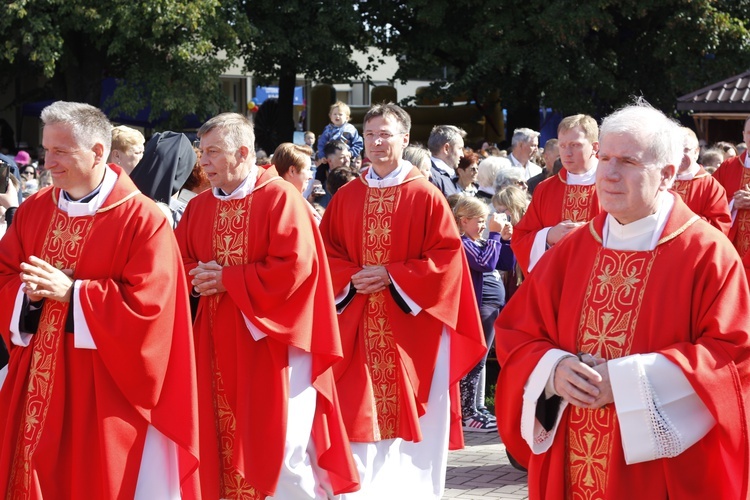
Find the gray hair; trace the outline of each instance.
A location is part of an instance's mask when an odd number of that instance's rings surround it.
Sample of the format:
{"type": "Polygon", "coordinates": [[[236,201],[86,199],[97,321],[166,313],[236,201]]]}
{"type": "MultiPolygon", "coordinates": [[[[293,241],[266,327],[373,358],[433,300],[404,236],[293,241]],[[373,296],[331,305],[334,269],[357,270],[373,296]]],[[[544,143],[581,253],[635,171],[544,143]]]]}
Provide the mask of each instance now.
{"type": "Polygon", "coordinates": [[[464,139],[467,134],[463,129],[450,125],[438,125],[433,127],[429,136],[427,146],[430,152],[434,155],[438,154],[443,145],[450,143],[451,144],[455,144],[459,138],[464,139]]]}
{"type": "Polygon", "coordinates": [[[209,120],[201,126],[197,133],[197,137],[200,138],[204,135],[217,128],[225,129],[226,133],[224,139],[226,143],[227,147],[239,149],[242,146],[248,147],[250,156],[255,156],[255,139],[253,125],[251,121],[241,114],[228,112],[217,115],[209,120]]]}
{"type": "Polygon", "coordinates": [[[407,134],[410,132],[411,124],[411,119],[409,114],[401,107],[393,103],[380,103],[372,106],[365,115],[363,121],[363,126],[367,124],[371,119],[378,117],[395,120],[399,124],[402,129],[402,133],[407,134]]]}
{"type": "Polygon", "coordinates": [[[481,161],[478,166],[477,182],[481,188],[490,188],[494,187],[495,180],[500,169],[506,167],[512,167],[510,160],[504,157],[496,156],[489,156],[481,161]]]}
{"type": "Polygon", "coordinates": [[[409,162],[421,171],[427,170],[429,171],[431,167],[430,154],[423,146],[415,145],[409,145],[403,152],[403,159],[409,162]]]}
{"type": "Polygon", "coordinates": [[[494,183],[494,188],[496,193],[508,186],[516,185],[522,184],[526,182],[524,169],[513,166],[504,166],[497,173],[494,183]]]}
{"type": "Polygon", "coordinates": [[[520,143],[529,143],[535,138],[539,137],[540,133],[531,129],[527,128],[519,128],[514,130],[511,142],[512,147],[516,146],[520,143]]]}
{"type": "Polygon", "coordinates": [[[600,141],[609,134],[627,134],[639,138],[649,157],[649,161],[653,161],[659,168],[669,164],[679,167],[683,157],[683,140],[684,134],[677,123],[652,106],[642,98],[638,98],[633,105],[626,106],[616,111],[604,119],[600,128],[600,141]]]}
{"type": "Polygon", "coordinates": [[[60,123],[70,125],[72,129],[72,133],[79,146],[88,149],[99,143],[103,145],[103,159],[107,160],[111,147],[112,125],[104,113],[99,109],[88,104],[62,101],[57,101],[44,108],[41,114],[41,119],[44,125],[50,125],[60,123]]]}

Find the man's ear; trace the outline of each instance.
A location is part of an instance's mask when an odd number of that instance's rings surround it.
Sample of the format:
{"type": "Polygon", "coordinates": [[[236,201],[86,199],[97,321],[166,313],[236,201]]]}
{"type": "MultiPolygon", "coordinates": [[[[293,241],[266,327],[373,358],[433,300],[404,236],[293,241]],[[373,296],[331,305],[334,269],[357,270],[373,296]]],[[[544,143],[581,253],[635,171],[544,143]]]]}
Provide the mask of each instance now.
{"type": "Polygon", "coordinates": [[[664,190],[671,188],[677,172],[677,167],[672,164],[667,164],[661,168],[661,174],[662,178],[661,181],[660,188],[664,190]]]}
{"type": "Polygon", "coordinates": [[[249,149],[248,147],[243,145],[238,150],[243,161],[247,159],[249,156],[249,149]]]}
{"type": "Polygon", "coordinates": [[[92,149],[95,155],[95,163],[97,164],[103,161],[103,160],[107,160],[103,157],[104,148],[104,145],[100,143],[95,143],[92,149]]]}

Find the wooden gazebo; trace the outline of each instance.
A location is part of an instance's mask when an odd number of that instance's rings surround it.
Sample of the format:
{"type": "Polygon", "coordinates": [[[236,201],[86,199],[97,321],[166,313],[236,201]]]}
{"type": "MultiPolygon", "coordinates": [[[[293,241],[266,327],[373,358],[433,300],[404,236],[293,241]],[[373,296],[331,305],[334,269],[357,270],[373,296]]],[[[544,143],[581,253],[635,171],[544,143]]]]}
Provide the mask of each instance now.
{"type": "Polygon", "coordinates": [[[750,116],[750,70],[677,98],[677,110],[690,112],[694,120],[698,137],[705,140],[708,145],[718,141],[726,141],[737,143],[742,141],[742,132],[745,119],[750,116]]]}

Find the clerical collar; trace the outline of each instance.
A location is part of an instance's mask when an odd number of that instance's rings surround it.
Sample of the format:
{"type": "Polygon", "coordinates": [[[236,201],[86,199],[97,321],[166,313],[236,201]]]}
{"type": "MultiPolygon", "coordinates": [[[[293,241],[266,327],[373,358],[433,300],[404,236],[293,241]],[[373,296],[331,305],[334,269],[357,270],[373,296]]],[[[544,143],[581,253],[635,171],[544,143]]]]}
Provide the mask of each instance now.
{"type": "Polygon", "coordinates": [[[113,189],[117,179],[117,174],[106,165],[103,180],[93,191],[79,200],[72,200],[67,192],[61,190],[61,194],[58,200],[58,208],[64,211],[71,217],[89,216],[95,214],[102,206],[113,189]]]}
{"type": "Polygon", "coordinates": [[[659,195],[657,209],[655,213],[628,224],[622,225],[609,213],[606,218],[603,230],[603,246],[609,249],[625,251],[641,251],[654,250],[660,238],[675,202],[674,195],[663,190],[659,195]]]}
{"type": "Polygon", "coordinates": [[[682,173],[678,173],[675,180],[692,180],[699,171],[700,169],[700,165],[696,163],[692,163],[690,167],[682,173]]]}
{"type": "Polygon", "coordinates": [[[746,168],[750,168],[750,154],[746,154],[745,160],[744,163],[744,167],[746,168]]]}
{"type": "Polygon", "coordinates": [[[595,184],[596,174],[598,163],[598,161],[591,169],[586,172],[579,174],[575,174],[567,171],[566,181],[568,185],[578,185],[589,186],[595,184]]]}
{"type": "Polygon", "coordinates": [[[446,164],[442,159],[432,156],[431,155],[431,160],[437,169],[443,171],[447,173],[452,177],[456,175],[456,173],[454,169],[446,164]]]}
{"type": "Polygon", "coordinates": [[[225,201],[241,199],[249,195],[255,187],[258,171],[257,165],[252,165],[247,176],[237,188],[233,192],[228,194],[219,188],[213,188],[212,193],[218,200],[225,201]]]}
{"type": "Polygon", "coordinates": [[[410,172],[413,166],[410,162],[402,159],[394,170],[381,179],[372,167],[370,167],[365,175],[365,180],[370,188],[385,188],[399,185],[404,182],[405,178],[410,172]]]}

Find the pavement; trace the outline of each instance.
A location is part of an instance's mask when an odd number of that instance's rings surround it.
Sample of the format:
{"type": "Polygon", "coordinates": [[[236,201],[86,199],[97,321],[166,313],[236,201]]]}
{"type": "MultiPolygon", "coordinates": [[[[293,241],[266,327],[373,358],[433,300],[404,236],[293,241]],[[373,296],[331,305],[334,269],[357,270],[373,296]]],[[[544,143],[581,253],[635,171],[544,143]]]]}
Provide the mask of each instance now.
{"type": "Polygon", "coordinates": [[[465,446],[463,450],[449,452],[448,462],[446,488],[443,499],[480,500],[523,500],[528,499],[527,477],[525,473],[517,470],[510,465],[505,452],[505,448],[496,432],[489,433],[469,432],[464,432],[465,446]]]}

